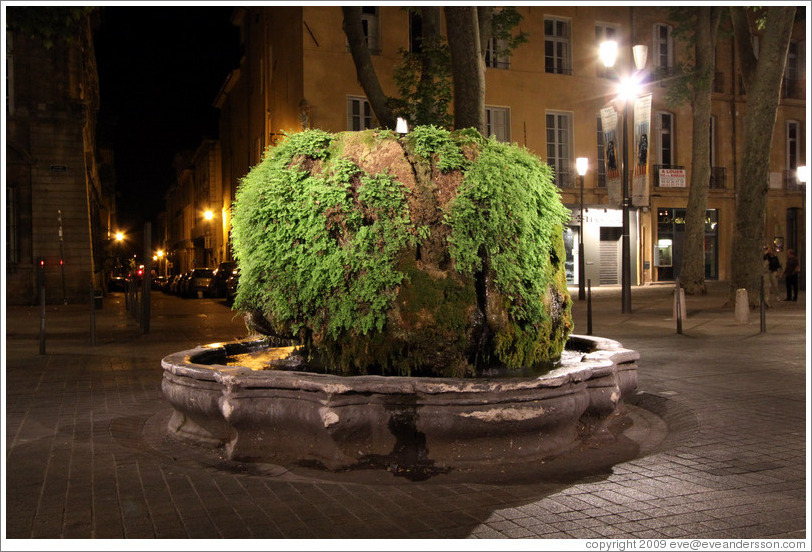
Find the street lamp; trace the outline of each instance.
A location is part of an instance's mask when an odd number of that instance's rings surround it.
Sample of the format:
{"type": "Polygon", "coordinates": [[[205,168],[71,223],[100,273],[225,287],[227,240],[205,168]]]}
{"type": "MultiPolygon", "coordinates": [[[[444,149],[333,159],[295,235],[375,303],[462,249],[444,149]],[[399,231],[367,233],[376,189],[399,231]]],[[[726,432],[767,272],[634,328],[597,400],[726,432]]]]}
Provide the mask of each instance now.
{"type": "Polygon", "coordinates": [[[209,209],[204,212],[204,217],[208,223],[206,224],[204,236],[204,265],[208,267],[211,263],[211,253],[210,251],[212,247],[211,244],[211,222],[214,218],[214,214],[212,210],[209,209]]]}
{"type": "Polygon", "coordinates": [[[580,221],[578,251],[579,259],[578,263],[579,281],[579,292],[578,296],[579,300],[585,300],[585,271],[584,244],[583,240],[584,236],[584,176],[588,169],[588,158],[576,158],[576,166],[580,179],[580,221]]]}
{"type": "Polygon", "coordinates": [[[796,168],[796,177],[799,183],[805,184],[808,180],[808,168],[805,166],[800,166],[796,168]]]}
{"type": "MultiPolygon", "coordinates": [[[[630,287],[631,275],[629,224],[629,209],[630,205],[629,190],[628,151],[628,126],[630,99],[634,99],[637,95],[639,90],[639,81],[638,74],[636,73],[621,81],[618,91],[618,97],[623,102],[622,149],[622,193],[623,197],[622,208],[622,273],[621,277],[622,291],[622,313],[631,313],[631,291],[630,287]]],[[[608,41],[600,44],[600,56],[606,68],[613,68],[617,58],[618,46],[615,41],[608,41]]],[[[632,49],[635,66],[639,72],[645,65],[647,54],[647,47],[643,45],[635,45],[632,49]]]]}

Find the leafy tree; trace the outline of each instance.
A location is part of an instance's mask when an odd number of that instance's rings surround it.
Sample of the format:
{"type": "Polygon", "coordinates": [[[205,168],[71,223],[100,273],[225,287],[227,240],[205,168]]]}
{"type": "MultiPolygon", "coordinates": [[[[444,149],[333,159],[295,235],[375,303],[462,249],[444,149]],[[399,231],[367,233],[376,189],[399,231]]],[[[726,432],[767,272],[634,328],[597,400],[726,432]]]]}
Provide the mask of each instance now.
{"type": "Polygon", "coordinates": [[[474,8],[460,7],[445,7],[447,38],[442,36],[440,22],[440,8],[433,5],[408,9],[420,12],[422,28],[420,53],[401,50],[403,62],[395,72],[395,81],[401,98],[386,98],[382,93],[363,34],[360,9],[344,8],[344,27],[359,77],[373,111],[383,127],[394,128],[394,115],[406,116],[412,125],[431,124],[451,127],[448,111],[453,91],[455,113],[453,126],[457,128],[474,127],[484,133],[485,127],[484,94],[485,51],[490,38],[500,39],[505,46],[497,55],[506,55],[528,39],[523,32],[513,33],[522,18],[515,8],[484,6],[474,8]],[[393,118],[388,120],[389,112],[394,112],[393,118]]]}
{"type": "Polygon", "coordinates": [[[80,35],[81,22],[98,7],[63,7],[43,6],[39,7],[23,6],[12,6],[7,8],[7,27],[30,37],[39,39],[46,49],[50,49],[57,43],[61,41],[73,41],[80,35]]]}
{"type": "Polygon", "coordinates": [[[671,19],[678,22],[674,34],[693,45],[693,55],[681,69],[681,74],[667,93],[667,100],[672,104],[690,101],[693,116],[691,177],[685,227],[685,238],[680,276],[680,284],[688,294],[705,294],[704,237],[708,190],[711,172],[710,155],[711,96],[715,69],[715,49],[719,25],[724,7],[699,6],[674,8],[670,10],[671,19]]]}
{"type": "Polygon", "coordinates": [[[381,86],[374,67],[364,33],[361,18],[362,10],[361,6],[346,6],[342,7],[344,17],[343,22],[343,28],[348,40],[349,47],[355,64],[358,78],[365,92],[371,107],[381,127],[394,130],[396,121],[395,117],[389,104],[388,99],[381,86]]]}
{"type": "Polygon", "coordinates": [[[451,56],[451,65],[453,80],[454,100],[454,120],[456,128],[476,128],[480,133],[485,134],[485,65],[481,46],[478,11],[476,7],[460,6],[449,6],[444,8],[447,24],[447,31],[451,56]]]}
{"type": "Polygon", "coordinates": [[[399,97],[389,99],[397,116],[404,117],[412,126],[435,125],[447,128],[451,127],[451,117],[447,111],[452,99],[451,82],[451,64],[448,44],[440,29],[440,6],[425,6],[414,8],[405,8],[418,16],[421,23],[421,35],[419,39],[419,47],[412,51],[401,49],[402,63],[395,69],[394,80],[398,90],[399,97]]]}
{"type": "Polygon", "coordinates": [[[795,14],[795,6],[771,6],[757,10],[739,6],[729,7],[744,88],[747,94],[747,100],[742,139],[741,161],[739,165],[734,234],[732,244],[730,301],[734,299],[737,288],[747,288],[750,305],[756,305],[760,284],[769,171],[770,151],[780,95],[780,91],[795,14]],[[754,49],[753,29],[755,25],[761,30],[758,55],[754,49]]]}

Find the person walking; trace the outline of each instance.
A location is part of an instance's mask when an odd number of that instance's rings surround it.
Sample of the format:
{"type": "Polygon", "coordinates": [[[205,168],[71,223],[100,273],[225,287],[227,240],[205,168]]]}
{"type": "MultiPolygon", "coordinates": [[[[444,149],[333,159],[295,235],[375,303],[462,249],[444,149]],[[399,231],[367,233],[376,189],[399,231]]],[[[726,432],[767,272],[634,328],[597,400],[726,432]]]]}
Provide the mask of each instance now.
{"type": "Polygon", "coordinates": [[[778,290],[778,281],[777,277],[778,271],[781,267],[780,261],[770,246],[764,246],[764,270],[763,274],[764,286],[764,300],[767,307],[771,307],[770,298],[774,297],[777,301],[781,301],[778,290]]]}
{"type": "Polygon", "coordinates": [[[798,287],[798,277],[800,270],[800,265],[799,260],[793,249],[788,249],[786,265],[784,272],[784,277],[786,285],[786,301],[797,301],[798,287]]]}

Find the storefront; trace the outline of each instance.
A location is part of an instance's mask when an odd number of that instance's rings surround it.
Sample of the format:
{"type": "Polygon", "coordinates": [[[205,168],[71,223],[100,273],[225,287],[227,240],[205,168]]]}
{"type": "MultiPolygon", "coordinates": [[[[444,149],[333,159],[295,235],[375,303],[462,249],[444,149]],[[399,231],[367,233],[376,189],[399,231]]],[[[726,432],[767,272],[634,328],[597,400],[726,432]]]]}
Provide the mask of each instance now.
{"type": "MultiPolygon", "coordinates": [[[[579,265],[578,253],[579,235],[583,230],[585,281],[591,281],[591,286],[608,285],[617,285],[621,283],[622,231],[622,210],[599,207],[585,207],[583,225],[580,219],[580,206],[570,207],[572,213],[569,225],[564,230],[564,242],[567,256],[566,260],[567,282],[575,286],[579,281],[578,269],[579,265]]],[[[631,275],[637,274],[637,253],[638,249],[637,220],[637,210],[632,209],[629,214],[631,265],[631,275]]],[[[634,277],[631,285],[638,285],[634,277]]]]}
{"type": "MultiPolygon", "coordinates": [[[[655,272],[654,277],[656,281],[666,281],[673,280],[678,277],[683,255],[685,235],[685,224],[686,208],[657,208],[657,233],[654,244],[653,261],[655,272]]],[[[719,218],[717,209],[706,209],[704,246],[705,254],[705,278],[714,280],[719,278],[719,263],[718,242],[719,218]]]]}

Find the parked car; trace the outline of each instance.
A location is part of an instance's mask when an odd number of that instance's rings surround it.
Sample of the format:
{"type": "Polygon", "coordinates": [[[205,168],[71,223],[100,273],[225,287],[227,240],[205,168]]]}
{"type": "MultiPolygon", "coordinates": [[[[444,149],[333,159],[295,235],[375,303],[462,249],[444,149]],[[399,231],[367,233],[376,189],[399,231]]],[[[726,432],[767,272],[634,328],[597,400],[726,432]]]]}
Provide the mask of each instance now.
{"type": "Polygon", "coordinates": [[[177,279],[179,275],[169,275],[166,282],[165,283],[162,288],[162,291],[167,294],[172,293],[172,286],[173,284],[177,279]]]}
{"type": "Polygon", "coordinates": [[[108,282],[108,292],[121,291],[126,291],[127,287],[127,283],[126,279],[122,276],[112,276],[108,282]]]}
{"type": "Polygon", "coordinates": [[[239,269],[235,268],[229,277],[226,281],[226,303],[230,305],[234,302],[236,295],[239,278],[239,269]]]}
{"type": "Polygon", "coordinates": [[[173,282],[170,291],[172,294],[180,296],[183,295],[183,291],[184,281],[188,278],[188,273],[178,274],[173,282]]]}
{"type": "Polygon", "coordinates": [[[151,286],[153,290],[162,290],[166,283],[168,278],[165,276],[157,276],[151,279],[151,286]]]}
{"type": "Polygon", "coordinates": [[[190,297],[203,297],[208,291],[210,283],[214,275],[215,269],[211,268],[197,268],[192,270],[188,279],[186,282],[185,296],[190,297]]]}
{"type": "Polygon", "coordinates": [[[210,283],[207,293],[208,296],[217,298],[226,297],[227,295],[226,283],[228,279],[237,268],[237,263],[234,261],[227,261],[219,264],[210,283]]]}

